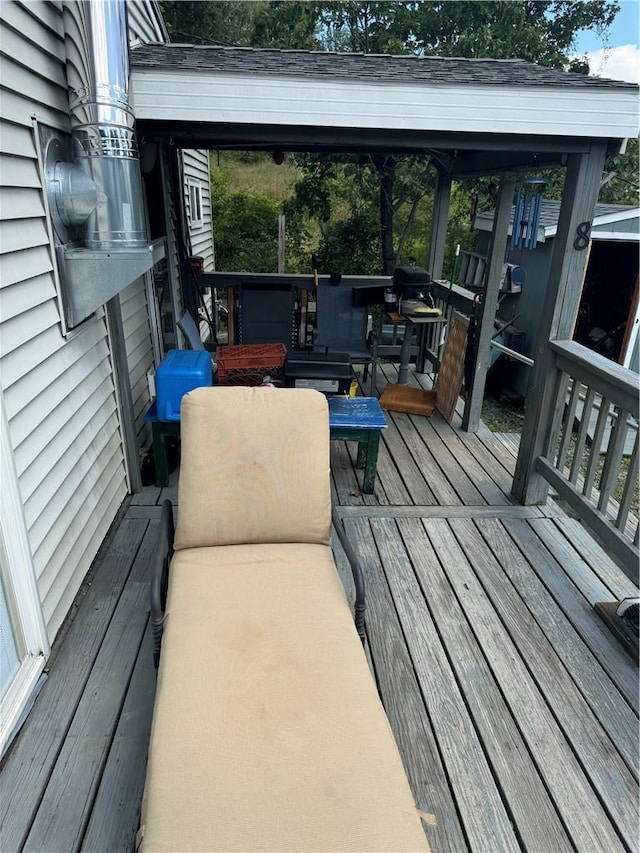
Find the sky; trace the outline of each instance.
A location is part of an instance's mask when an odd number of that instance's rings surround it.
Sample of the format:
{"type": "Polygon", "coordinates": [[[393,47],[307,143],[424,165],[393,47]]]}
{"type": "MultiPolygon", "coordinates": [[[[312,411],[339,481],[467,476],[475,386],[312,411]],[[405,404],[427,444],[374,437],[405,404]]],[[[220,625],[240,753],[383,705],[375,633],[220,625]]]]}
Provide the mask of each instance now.
{"type": "Polygon", "coordinates": [[[576,44],[577,51],[580,55],[587,53],[590,65],[590,73],[596,75],[618,80],[640,83],[640,0],[619,0],[621,8],[608,32],[608,44],[604,47],[596,32],[585,31],[578,36],[576,44]]]}

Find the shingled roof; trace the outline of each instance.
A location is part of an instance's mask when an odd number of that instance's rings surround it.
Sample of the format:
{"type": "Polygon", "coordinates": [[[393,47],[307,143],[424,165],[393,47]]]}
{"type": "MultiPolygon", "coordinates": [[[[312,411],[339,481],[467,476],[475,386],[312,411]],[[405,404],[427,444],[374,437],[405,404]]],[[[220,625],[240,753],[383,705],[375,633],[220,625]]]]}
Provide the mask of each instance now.
{"type": "Polygon", "coordinates": [[[522,60],[475,59],[406,55],[388,55],[186,45],[165,43],[136,46],[131,53],[132,66],[142,68],[166,68],[188,70],[204,70],[222,73],[242,73],[281,76],[344,79],[371,81],[381,84],[385,81],[439,85],[487,85],[568,86],[580,89],[639,89],[636,84],[583,75],[545,67],[522,60]]]}

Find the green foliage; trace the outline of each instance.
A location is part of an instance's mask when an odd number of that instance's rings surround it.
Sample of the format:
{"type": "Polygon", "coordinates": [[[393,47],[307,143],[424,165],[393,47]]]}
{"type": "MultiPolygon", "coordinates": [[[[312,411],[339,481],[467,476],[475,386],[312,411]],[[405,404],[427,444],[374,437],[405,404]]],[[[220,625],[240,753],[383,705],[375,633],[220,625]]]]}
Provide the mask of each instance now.
{"type": "Polygon", "coordinates": [[[318,30],[323,49],[338,52],[380,53],[397,54],[408,52],[404,42],[394,31],[393,22],[402,3],[379,0],[375,2],[357,2],[357,0],[347,0],[343,2],[316,3],[318,30]]]}
{"type": "Polygon", "coordinates": [[[639,192],[639,139],[635,138],[628,141],[625,153],[616,155],[608,160],[605,165],[603,183],[598,200],[604,203],[613,203],[633,205],[638,205],[640,201],[639,192]]]}
{"type": "Polygon", "coordinates": [[[172,42],[198,44],[221,44],[247,46],[252,44],[255,17],[267,3],[261,0],[186,0],[160,0],[160,7],[172,42]]]}
{"type": "Polygon", "coordinates": [[[277,249],[279,204],[263,196],[229,191],[227,182],[221,173],[215,169],[211,171],[212,189],[212,212],[217,268],[224,271],[277,272],[277,249]]]}
{"type": "Polygon", "coordinates": [[[320,45],[315,36],[317,11],[314,3],[295,0],[271,0],[273,1],[262,5],[254,17],[254,28],[252,40],[252,47],[291,49],[319,49],[320,45]]]}
{"type": "MultiPolygon", "coordinates": [[[[619,4],[605,0],[541,0],[476,2],[476,0],[459,0],[459,2],[424,2],[399,4],[393,27],[407,45],[417,52],[442,56],[485,57],[496,59],[518,58],[553,67],[567,67],[577,33],[585,29],[593,29],[603,37],[619,9],[619,4]]],[[[574,70],[585,70],[583,64],[574,70]]]]}
{"type": "Polygon", "coordinates": [[[380,245],[379,232],[376,226],[376,209],[370,206],[364,206],[354,211],[345,219],[332,222],[326,227],[324,236],[319,245],[319,254],[323,272],[338,272],[342,274],[373,275],[379,274],[380,256],[380,245]]]}

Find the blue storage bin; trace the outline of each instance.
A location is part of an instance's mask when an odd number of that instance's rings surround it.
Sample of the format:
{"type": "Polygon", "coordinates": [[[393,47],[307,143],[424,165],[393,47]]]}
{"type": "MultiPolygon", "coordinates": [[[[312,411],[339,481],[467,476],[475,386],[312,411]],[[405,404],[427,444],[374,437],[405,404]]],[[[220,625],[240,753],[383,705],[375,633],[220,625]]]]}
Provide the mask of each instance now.
{"type": "Polygon", "coordinates": [[[170,350],[156,370],[155,378],[158,419],[162,421],[179,421],[181,400],[184,394],[198,387],[212,385],[212,365],[210,353],[206,351],[184,350],[170,350]]]}

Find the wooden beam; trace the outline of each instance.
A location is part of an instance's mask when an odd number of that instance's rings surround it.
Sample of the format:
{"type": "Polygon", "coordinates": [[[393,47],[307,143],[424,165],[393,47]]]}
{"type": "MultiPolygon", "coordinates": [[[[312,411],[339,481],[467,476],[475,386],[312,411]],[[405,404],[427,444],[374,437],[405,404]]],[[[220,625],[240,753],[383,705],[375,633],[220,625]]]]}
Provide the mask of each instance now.
{"type": "Polygon", "coordinates": [[[433,279],[441,279],[442,275],[446,242],[449,209],[451,190],[451,179],[444,175],[439,175],[437,180],[435,197],[433,209],[429,257],[429,271],[433,279]]]}
{"type": "Polygon", "coordinates": [[[555,406],[564,404],[563,400],[557,401],[553,395],[554,382],[550,381],[555,357],[548,345],[549,341],[571,339],[581,295],[591,223],[594,215],[606,153],[606,142],[593,140],[590,153],[569,155],[564,188],[538,337],[532,356],[534,360],[526,403],[526,412],[513,486],[513,496],[522,504],[545,503],[549,487],[534,464],[537,457],[546,457],[553,438],[551,429],[555,406]]]}
{"type": "Polygon", "coordinates": [[[470,432],[476,432],[479,426],[487,372],[490,365],[491,351],[490,343],[494,332],[494,324],[503,266],[507,247],[509,222],[515,187],[515,177],[506,174],[501,181],[497,209],[494,219],[491,242],[488,257],[481,317],[476,332],[477,340],[473,384],[469,394],[468,388],[463,417],[463,429],[470,432]]]}
{"type": "Polygon", "coordinates": [[[483,177],[492,174],[500,173],[506,170],[513,171],[521,170],[531,172],[532,170],[559,166],[565,155],[558,150],[553,152],[532,153],[528,151],[500,151],[483,151],[460,154],[452,163],[450,169],[450,176],[456,179],[478,176],[483,177]]]}

